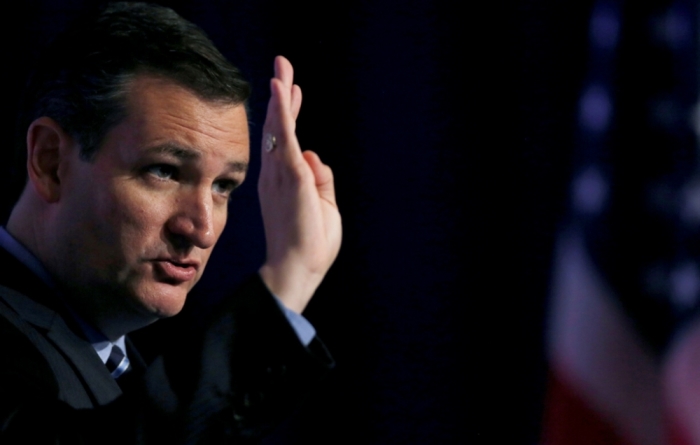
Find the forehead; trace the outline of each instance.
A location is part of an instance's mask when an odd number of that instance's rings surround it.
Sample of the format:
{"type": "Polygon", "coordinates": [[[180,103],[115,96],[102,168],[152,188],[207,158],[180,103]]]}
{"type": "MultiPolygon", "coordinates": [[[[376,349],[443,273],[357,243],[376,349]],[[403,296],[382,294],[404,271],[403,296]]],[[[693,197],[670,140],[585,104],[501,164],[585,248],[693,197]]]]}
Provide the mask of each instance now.
{"type": "Polygon", "coordinates": [[[137,75],[126,87],[126,118],[115,128],[121,136],[133,140],[130,142],[143,146],[174,145],[227,158],[233,156],[244,162],[248,161],[249,136],[247,118],[245,107],[241,104],[232,105],[203,100],[187,89],[169,79],[147,75],[137,75]]]}

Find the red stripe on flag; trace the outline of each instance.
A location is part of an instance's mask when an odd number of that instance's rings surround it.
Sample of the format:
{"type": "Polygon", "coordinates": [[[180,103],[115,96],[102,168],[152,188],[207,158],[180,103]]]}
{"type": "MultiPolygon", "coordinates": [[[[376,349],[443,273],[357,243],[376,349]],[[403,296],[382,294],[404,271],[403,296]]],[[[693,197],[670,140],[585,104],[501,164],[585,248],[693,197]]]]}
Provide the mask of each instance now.
{"type": "Polygon", "coordinates": [[[668,422],[670,426],[667,432],[669,439],[668,445],[697,445],[697,443],[693,443],[688,434],[685,428],[684,428],[676,421],[672,419],[668,422]]]}
{"type": "Polygon", "coordinates": [[[557,372],[550,372],[542,441],[542,445],[635,445],[627,441],[616,432],[615,426],[608,421],[605,416],[598,412],[586,403],[584,399],[578,394],[576,386],[568,383],[557,372]]]}
{"type": "Polygon", "coordinates": [[[700,319],[696,318],[681,332],[677,335],[666,356],[663,374],[665,414],[670,445],[700,445],[700,319]]]}

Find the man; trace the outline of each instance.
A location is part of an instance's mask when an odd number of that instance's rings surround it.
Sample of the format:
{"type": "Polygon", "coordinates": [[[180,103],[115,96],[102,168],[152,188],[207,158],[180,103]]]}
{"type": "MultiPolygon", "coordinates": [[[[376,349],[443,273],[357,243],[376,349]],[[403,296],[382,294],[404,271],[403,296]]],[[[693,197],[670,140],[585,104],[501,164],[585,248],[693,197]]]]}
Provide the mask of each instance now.
{"type": "Polygon", "coordinates": [[[267,243],[267,259],[259,272],[222,306],[206,331],[173,340],[153,363],[144,363],[125,335],[159,319],[177,314],[203,271],[212,249],[225,226],[229,194],[245,179],[249,156],[246,108],[248,85],[196,27],[165,8],[140,4],[116,4],[78,23],[50,47],[29,83],[25,111],[28,182],[0,236],[0,361],[0,443],[244,443],[256,441],[293,407],[332,363],[300,314],[338,253],[341,235],[340,219],[335,202],[332,173],[313,152],[301,152],[294,131],[302,93],[294,84],[291,64],[278,56],[264,131],[259,190],[267,243]]]}

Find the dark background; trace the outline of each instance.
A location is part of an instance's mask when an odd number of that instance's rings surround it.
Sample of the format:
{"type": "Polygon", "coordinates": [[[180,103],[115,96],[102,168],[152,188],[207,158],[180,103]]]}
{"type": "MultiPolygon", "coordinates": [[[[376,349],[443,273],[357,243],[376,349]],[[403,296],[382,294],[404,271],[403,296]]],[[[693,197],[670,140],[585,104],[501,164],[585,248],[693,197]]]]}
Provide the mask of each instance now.
{"type": "MultiPolygon", "coordinates": [[[[297,129],[302,148],[315,150],[334,169],[345,236],[340,256],[305,313],[337,360],[337,368],[308,403],[266,443],[449,444],[496,443],[535,444],[538,440],[546,377],[544,338],[551,255],[557,227],[566,206],[575,119],[575,104],[586,64],[587,23],[591,2],[560,2],[553,0],[490,2],[356,0],[351,2],[181,0],[164,3],[203,28],[219,48],[251,81],[252,172],[231,203],[229,226],[216,249],[206,274],[189,301],[186,316],[198,316],[264,261],[264,242],[255,188],[259,144],[274,56],[282,53],[292,61],[305,98],[297,129]]],[[[91,2],[72,0],[16,2],[6,9],[2,30],[5,80],[2,132],[11,140],[20,89],[35,52],[91,2]]],[[[12,166],[3,164],[2,210],[6,213],[14,200],[10,182],[12,166]]],[[[169,325],[144,333],[160,339],[169,325]]]]}

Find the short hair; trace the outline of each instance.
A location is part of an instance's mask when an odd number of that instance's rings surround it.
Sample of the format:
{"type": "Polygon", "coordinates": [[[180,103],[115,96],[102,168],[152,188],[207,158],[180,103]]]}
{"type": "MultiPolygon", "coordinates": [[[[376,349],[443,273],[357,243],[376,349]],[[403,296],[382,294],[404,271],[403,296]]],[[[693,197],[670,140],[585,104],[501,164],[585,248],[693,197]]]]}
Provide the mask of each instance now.
{"type": "Polygon", "coordinates": [[[184,19],[169,8],[150,4],[121,2],[107,5],[103,10],[82,17],[48,47],[40,58],[26,88],[19,127],[25,134],[30,122],[41,116],[51,117],[80,144],[80,157],[85,160],[92,160],[107,132],[125,117],[127,86],[134,77],[141,74],[149,74],[168,78],[189,90],[202,99],[221,104],[245,104],[250,94],[250,87],[238,69],[226,60],[200,28],[184,19]]]}

